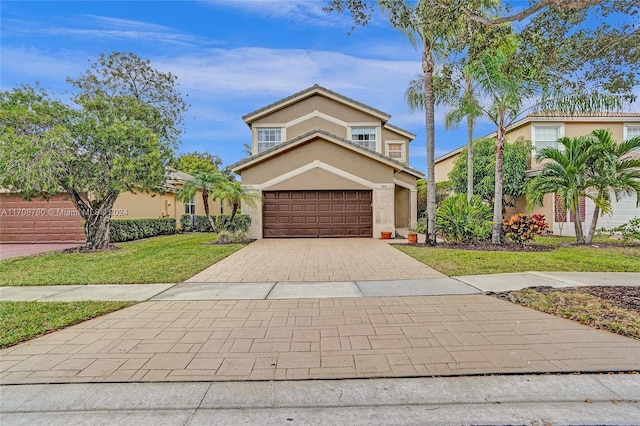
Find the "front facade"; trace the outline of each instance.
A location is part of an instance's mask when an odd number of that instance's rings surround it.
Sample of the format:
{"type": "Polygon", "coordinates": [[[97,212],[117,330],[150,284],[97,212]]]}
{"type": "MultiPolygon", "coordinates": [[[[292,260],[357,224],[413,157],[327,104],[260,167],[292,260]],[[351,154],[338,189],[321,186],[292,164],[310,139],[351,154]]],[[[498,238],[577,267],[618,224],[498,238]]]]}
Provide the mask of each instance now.
{"type": "MultiPolygon", "coordinates": [[[[510,126],[506,133],[507,143],[522,138],[532,141],[533,150],[530,160],[530,170],[528,174],[533,176],[540,166],[535,158],[536,152],[546,147],[558,147],[557,139],[564,136],[572,138],[586,135],[597,129],[606,129],[610,131],[614,140],[621,141],[640,135],[640,113],[617,113],[579,114],[572,116],[560,116],[547,113],[534,113],[510,126]]],[[[553,194],[546,194],[542,207],[535,207],[531,213],[543,213],[554,235],[575,235],[572,215],[565,210],[553,194]]],[[[612,196],[613,213],[598,218],[598,227],[610,229],[625,223],[636,217],[640,217],[640,210],[636,206],[636,194],[618,199],[612,196]]],[[[436,182],[448,180],[448,173],[452,170],[454,162],[459,157],[462,147],[436,159],[435,163],[436,182]]],[[[585,199],[581,211],[581,219],[585,229],[589,226],[595,206],[591,200],[585,199]]],[[[528,213],[526,198],[521,197],[515,207],[507,208],[504,217],[520,212],[528,213]]],[[[495,133],[487,136],[495,138],[495,133]]]]}
{"type": "MultiPolygon", "coordinates": [[[[0,243],[85,243],[84,222],[67,194],[61,193],[47,201],[38,199],[27,201],[20,198],[18,194],[0,191],[0,243]]],[[[112,211],[112,219],[174,218],[179,222],[181,216],[186,213],[201,215],[205,215],[201,193],[197,193],[191,202],[184,203],[178,199],[175,192],[186,181],[193,178],[189,175],[169,168],[164,193],[125,192],[119,195],[112,211]]],[[[213,216],[221,212],[220,202],[210,200],[210,212],[213,216]]]]}
{"type": "Polygon", "coordinates": [[[243,204],[243,213],[252,216],[250,238],[317,237],[379,237],[382,231],[395,232],[396,228],[415,227],[417,220],[417,197],[416,180],[423,176],[420,172],[409,167],[409,144],[416,135],[387,123],[390,115],[322,87],[316,85],[251,113],[243,118],[252,131],[252,155],[232,166],[232,170],[241,175],[243,186],[261,194],[263,201],[254,208],[243,204]]]}

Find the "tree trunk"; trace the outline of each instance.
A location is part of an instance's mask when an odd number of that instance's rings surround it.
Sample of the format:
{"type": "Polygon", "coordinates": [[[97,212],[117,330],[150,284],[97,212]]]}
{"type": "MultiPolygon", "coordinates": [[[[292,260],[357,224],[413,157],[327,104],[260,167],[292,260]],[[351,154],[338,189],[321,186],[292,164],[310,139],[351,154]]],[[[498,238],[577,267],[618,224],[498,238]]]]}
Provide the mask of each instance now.
{"type": "Polygon", "coordinates": [[[434,65],[431,41],[423,39],[422,66],[424,74],[424,89],[426,133],[427,165],[427,216],[428,220],[427,227],[427,242],[431,245],[436,245],[436,239],[435,222],[436,216],[436,200],[435,169],[435,130],[434,132],[435,121],[434,112],[435,104],[433,88],[433,75],[434,65]]]}
{"type": "Polygon", "coordinates": [[[574,227],[576,236],[576,240],[578,244],[585,244],[584,237],[580,216],[581,216],[579,197],[577,199],[573,201],[574,205],[574,227]]]}
{"type": "Polygon", "coordinates": [[[111,216],[112,210],[118,195],[115,191],[108,192],[103,201],[84,202],[76,191],[68,191],[74,205],[79,212],[81,216],[85,221],[86,249],[91,250],[103,250],[110,247],[110,241],[109,236],[111,216]]]}
{"type": "Polygon", "coordinates": [[[492,244],[501,244],[502,222],[503,188],[503,172],[504,150],[505,137],[504,136],[504,121],[500,118],[497,132],[496,147],[495,181],[494,208],[492,234],[492,244]]]}
{"type": "Polygon", "coordinates": [[[213,232],[217,232],[217,230],[214,222],[213,219],[210,214],[209,204],[209,200],[208,196],[209,194],[207,190],[203,190],[202,195],[205,213],[211,227],[212,231],[213,232]]]}
{"type": "Polygon", "coordinates": [[[595,234],[600,209],[598,205],[596,205],[594,209],[594,211],[590,226],[585,242],[587,244],[591,244],[593,240],[593,238],[595,234]]]}
{"type": "Polygon", "coordinates": [[[473,117],[469,114],[467,114],[467,200],[470,201],[473,195],[474,188],[473,167],[473,117]]]}
{"type": "Polygon", "coordinates": [[[235,216],[239,207],[239,203],[235,202],[233,202],[232,205],[232,211],[230,219],[231,224],[232,223],[235,216]]]}

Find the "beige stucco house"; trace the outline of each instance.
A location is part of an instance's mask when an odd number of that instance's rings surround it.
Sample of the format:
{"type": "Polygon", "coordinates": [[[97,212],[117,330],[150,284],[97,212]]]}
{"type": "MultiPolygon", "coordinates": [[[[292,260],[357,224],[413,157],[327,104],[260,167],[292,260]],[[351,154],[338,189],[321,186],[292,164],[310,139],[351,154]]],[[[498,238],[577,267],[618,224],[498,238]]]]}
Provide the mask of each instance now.
{"type": "MultiPolygon", "coordinates": [[[[596,129],[608,129],[612,134],[614,140],[621,141],[640,135],[640,113],[635,112],[623,113],[584,113],[571,116],[563,116],[540,112],[531,114],[509,126],[506,133],[507,142],[516,140],[521,137],[531,141],[534,147],[530,161],[529,175],[534,176],[539,166],[535,158],[536,151],[548,146],[557,146],[557,139],[564,136],[571,138],[586,135],[596,129]]],[[[522,197],[514,208],[508,208],[505,212],[505,217],[518,212],[544,214],[554,235],[575,235],[573,219],[557,200],[553,193],[544,197],[543,207],[536,207],[532,212],[528,212],[526,199],[522,197]]],[[[610,229],[626,222],[635,217],[640,217],[640,210],[636,206],[636,198],[634,194],[617,200],[612,195],[613,213],[599,218],[597,227],[610,229]]],[[[446,181],[455,161],[459,156],[463,146],[442,156],[435,160],[435,170],[436,182],[446,181]]],[[[581,210],[581,218],[585,229],[589,225],[595,206],[591,200],[586,199],[581,210]]],[[[485,137],[496,137],[495,132],[485,137]]]]}
{"type": "MultiPolygon", "coordinates": [[[[85,239],[83,220],[66,194],[62,193],[56,195],[48,201],[37,199],[27,201],[20,198],[16,193],[0,190],[0,243],[83,243],[85,239]]],[[[174,218],[179,222],[181,216],[186,213],[200,215],[205,214],[201,193],[197,193],[190,202],[184,203],[176,198],[176,190],[193,177],[189,175],[173,169],[168,169],[165,184],[165,191],[161,193],[127,192],[119,195],[112,212],[112,219],[174,218]]],[[[210,214],[221,214],[220,202],[209,200],[210,214]]]]}
{"type": "Polygon", "coordinates": [[[304,90],[259,109],[242,117],[252,133],[251,155],[229,167],[240,176],[243,186],[260,193],[264,201],[253,208],[243,204],[243,213],[251,215],[250,237],[258,239],[276,237],[380,237],[380,232],[415,226],[417,221],[417,197],[416,180],[424,175],[409,166],[409,144],[416,135],[388,123],[391,115],[315,84],[304,90]]]}

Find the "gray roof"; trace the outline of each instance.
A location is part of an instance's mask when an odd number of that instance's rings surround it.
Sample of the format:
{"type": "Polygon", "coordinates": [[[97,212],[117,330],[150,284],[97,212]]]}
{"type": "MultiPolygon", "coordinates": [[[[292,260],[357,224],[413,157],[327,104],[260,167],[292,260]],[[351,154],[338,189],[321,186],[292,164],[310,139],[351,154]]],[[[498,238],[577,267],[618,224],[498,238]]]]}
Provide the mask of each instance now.
{"type": "Polygon", "coordinates": [[[242,117],[245,122],[251,117],[260,114],[260,113],[271,109],[279,105],[285,105],[290,101],[308,94],[311,95],[319,91],[321,91],[341,99],[347,102],[355,104],[364,109],[368,110],[374,114],[385,117],[385,121],[389,119],[391,115],[380,110],[330,90],[317,84],[315,85],[275,102],[245,115],[242,117]]]}
{"type": "Polygon", "coordinates": [[[375,151],[367,148],[359,144],[340,137],[324,130],[315,129],[301,135],[279,144],[258,154],[250,156],[235,163],[229,166],[232,171],[246,163],[250,162],[269,155],[274,152],[282,149],[315,134],[323,135],[354,147],[365,152],[372,154],[388,162],[394,163],[399,168],[412,174],[422,177],[424,177],[423,173],[400,162],[392,158],[375,151]]]}

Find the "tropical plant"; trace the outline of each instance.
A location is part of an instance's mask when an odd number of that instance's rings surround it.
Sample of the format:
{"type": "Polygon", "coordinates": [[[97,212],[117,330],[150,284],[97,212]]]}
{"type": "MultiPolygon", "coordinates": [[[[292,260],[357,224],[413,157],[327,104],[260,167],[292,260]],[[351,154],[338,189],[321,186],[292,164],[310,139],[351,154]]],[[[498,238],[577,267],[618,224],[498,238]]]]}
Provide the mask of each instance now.
{"type": "Polygon", "coordinates": [[[590,245],[596,230],[598,218],[601,213],[605,214],[610,212],[610,198],[612,192],[617,200],[622,196],[632,196],[635,192],[636,198],[636,205],[640,207],[640,156],[632,152],[639,150],[640,146],[640,137],[631,138],[621,143],[616,142],[613,138],[610,131],[603,129],[596,129],[591,134],[594,146],[593,156],[588,164],[587,171],[591,184],[590,192],[595,192],[594,197],[600,201],[595,204],[592,220],[585,242],[590,245]],[[606,208],[601,210],[601,205],[606,208]]]}
{"type": "Polygon", "coordinates": [[[592,138],[583,136],[574,138],[562,137],[558,141],[562,148],[549,147],[542,149],[536,156],[538,162],[544,162],[540,173],[529,184],[528,194],[530,206],[537,204],[541,205],[545,194],[554,193],[558,195],[564,208],[568,208],[573,215],[577,243],[584,243],[584,237],[581,220],[580,199],[584,197],[590,197],[603,208],[608,209],[608,204],[601,198],[591,196],[588,191],[592,184],[587,173],[588,164],[594,157],[594,142],[592,138]]]}
{"type": "Polygon", "coordinates": [[[232,211],[230,220],[232,221],[236,214],[242,202],[245,203],[255,208],[257,202],[262,199],[261,198],[260,194],[247,188],[247,187],[241,185],[241,183],[236,181],[230,181],[226,180],[221,182],[215,190],[214,197],[223,201],[227,201],[232,207],[232,211]]]}
{"type": "Polygon", "coordinates": [[[193,180],[185,182],[184,184],[176,193],[177,198],[181,201],[188,202],[193,199],[197,192],[201,192],[206,217],[207,217],[214,232],[217,230],[213,219],[210,214],[209,199],[210,194],[217,190],[223,181],[224,177],[218,173],[202,172],[195,173],[195,175],[193,180]]]}
{"type": "Polygon", "coordinates": [[[503,222],[503,225],[505,238],[521,245],[533,240],[536,235],[541,235],[544,231],[548,229],[548,225],[545,221],[544,215],[540,214],[533,214],[529,216],[519,212],[503,222]]]}
{"type": "Polygon", "coordinates": [[[478,196],[474,195],[469,201],[465,194],[457,194],[444,200],[438,208],[436,218],[436,230],[441,233],[442,237],[446,242],[453,243],[472,243],[480,241],[487,240],[491,233],[492,226],[491,217],[491,207],[478,196]]]}

